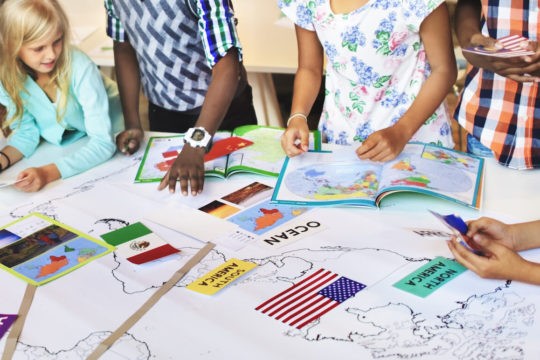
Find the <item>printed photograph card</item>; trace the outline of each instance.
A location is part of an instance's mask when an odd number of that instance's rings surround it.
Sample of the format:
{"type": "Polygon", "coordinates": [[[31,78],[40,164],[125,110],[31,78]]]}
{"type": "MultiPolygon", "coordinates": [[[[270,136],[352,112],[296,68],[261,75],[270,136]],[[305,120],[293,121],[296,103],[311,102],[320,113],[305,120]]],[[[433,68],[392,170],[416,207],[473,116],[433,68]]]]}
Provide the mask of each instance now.
{"type": "Polygon", "coordinates": [[[114,247],[44,215],[36,213],[32,213],[0,228],[0,267],[29,283],[33,285],[39,286],[56,279],[112,251],[114,247]]]}

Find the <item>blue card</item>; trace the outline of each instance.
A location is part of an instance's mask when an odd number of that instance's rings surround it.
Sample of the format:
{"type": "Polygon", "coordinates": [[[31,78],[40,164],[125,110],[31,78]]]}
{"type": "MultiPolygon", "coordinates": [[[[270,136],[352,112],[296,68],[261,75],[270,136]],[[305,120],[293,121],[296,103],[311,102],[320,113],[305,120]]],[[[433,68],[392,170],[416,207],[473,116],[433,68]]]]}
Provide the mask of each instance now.
{"type": "Polygon", "coordinates": [[[466,238],[468,227],[466,223],[462,218],[457,215],[451,214],[447,215],[443,215],[431,210],[429,210],[432,214],[444,223],[459,240],[461,244],[474,253],[478,255],[483,256],[484,255],[481,250],[477,248],[474,244],[466,238]]]}

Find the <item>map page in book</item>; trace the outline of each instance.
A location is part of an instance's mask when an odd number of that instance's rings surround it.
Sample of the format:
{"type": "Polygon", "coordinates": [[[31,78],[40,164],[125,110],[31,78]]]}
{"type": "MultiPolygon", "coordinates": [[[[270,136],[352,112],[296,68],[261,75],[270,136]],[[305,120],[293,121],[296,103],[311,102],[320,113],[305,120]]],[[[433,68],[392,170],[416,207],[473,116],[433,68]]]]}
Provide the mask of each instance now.
{"type": "MultiPolygon", "coordinates": [[[[205,158],[205,175],[224,178],[240,172],[257,174],[277,177],[281,169],[286,155],[281,147],[280,139],[284,129],[280,128],[256,125],[246,125],[237,128],[232,132],[220,131],[215,134],[213,140],[215,146],[219,146],[231,138],[239,139],[232,146],[231,151],[223,151],[224,156],[205,158]]],[[[172,135],[168,136],[150,137],[144,155],[135,178],[135,183],[150,182],[160,182],[184,146],[183,135],[172,135]]],[[[321,147],[321,139],[319,131],[315,131],[310,134],[310,149],[319,151],[321,147]]],[[[212,154],[212,148],[207,155],[212,154]]]]}
{"type": "Polygon", "coordinates": [[[356,155],[354,147],[346,146],[336,147],[332,152],[309,152],[286,160],[277,182],[272,198],[275,203],[319,206],[324,205],[347,205],[377,207],[384,197],[396,192],[414,192],[438,197],[478,209],[480,205],[484,164],[483,159],[461,152],[433,145],[418,143],[409,143],[398,157],[391,161],[382,163],[360,160],[356,155]]]}

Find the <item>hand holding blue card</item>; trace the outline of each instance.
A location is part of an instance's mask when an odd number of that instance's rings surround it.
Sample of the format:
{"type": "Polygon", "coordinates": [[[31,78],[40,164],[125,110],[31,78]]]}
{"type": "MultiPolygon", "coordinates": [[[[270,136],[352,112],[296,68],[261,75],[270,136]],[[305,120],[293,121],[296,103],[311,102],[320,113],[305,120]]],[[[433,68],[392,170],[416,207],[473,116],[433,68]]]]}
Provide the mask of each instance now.
{"type": "Polygon", "coordinates": [[[484,256],[484,254],[473,242],[468,239],[466,235],[468,230],[468,227],[466,223],[462,218],[457,215],[451,214],[447,215],[443,215],[431,210],[429,210],[432,214],[444,223],[460,241],[461,244],[474,253],[481,256],[484,256]]]}

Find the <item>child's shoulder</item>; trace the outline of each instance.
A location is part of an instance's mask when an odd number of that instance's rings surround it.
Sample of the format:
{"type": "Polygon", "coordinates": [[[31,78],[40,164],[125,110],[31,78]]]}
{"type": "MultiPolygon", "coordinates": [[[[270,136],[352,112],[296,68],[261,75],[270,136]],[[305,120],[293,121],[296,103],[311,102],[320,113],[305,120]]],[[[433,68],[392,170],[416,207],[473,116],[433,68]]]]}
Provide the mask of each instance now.
{"type": "Polygon", "coordinates": [[[73,64],[85,64],[94,63],[88,55],[78,48],[74,46],[73,45],[70,49],[71,60],[73,64]]]}

